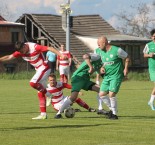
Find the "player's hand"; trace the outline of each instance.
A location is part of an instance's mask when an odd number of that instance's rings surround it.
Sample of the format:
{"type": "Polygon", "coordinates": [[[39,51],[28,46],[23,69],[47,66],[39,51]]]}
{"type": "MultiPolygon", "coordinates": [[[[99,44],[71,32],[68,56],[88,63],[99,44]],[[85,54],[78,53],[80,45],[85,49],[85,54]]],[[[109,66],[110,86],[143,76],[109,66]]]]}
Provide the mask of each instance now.
{"type": "Polygon", "coordinates": [[[155,54],[154,53],[150,53],[149,56],[151,59],[155,54]]]}
{"type": "Polygon", "coordinates": [[[103,74],[101,75],[105,74],[105,70],[102,66],[101,68],[100,70],[100,74],[103,74]]]}
{"type": "Polygon", "coordinates": [[[81,92],[78,93],[80,94],[78,95],[83,96],[83,93],[81,92]]]}
{"type": "Polygon", "coordinates": [[[61,59],[66,60],[68,59],[68,57],[64,55],[61,55],[61,59]]]}
{"type": "Polygon", "coordinates": [[[88,72],[90,73],[90,74],[94,72],[94,71],[93,67],[90,67],[88,72]]]}

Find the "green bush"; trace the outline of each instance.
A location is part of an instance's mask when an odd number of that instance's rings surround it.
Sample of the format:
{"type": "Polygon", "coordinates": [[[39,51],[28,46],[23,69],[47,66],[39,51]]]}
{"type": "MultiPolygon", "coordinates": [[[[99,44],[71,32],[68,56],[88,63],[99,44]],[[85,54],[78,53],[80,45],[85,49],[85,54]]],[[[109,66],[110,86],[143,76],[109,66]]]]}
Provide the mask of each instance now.
{"type": "MultiPolygon", "coordinates": [[[[24,72],[12,73],[0,73],[0,79],[13,80],[18,80],[31,79],[35,73],[35,71],[28,71],[30,72],[22,71],[24,72]]],[[[128,75],[128,79],[131,80],[143,81],[147,81],[149,80],[149,76],[148,71],[144,71],[146,72],[130,72],[128,75]]],[[[95,73],[90,77],[94,80],[96,76],[96,73],[95,73]]],[[[57,77],[59,78],[59,74],[60,73],[56,72],[57,77]]]]}

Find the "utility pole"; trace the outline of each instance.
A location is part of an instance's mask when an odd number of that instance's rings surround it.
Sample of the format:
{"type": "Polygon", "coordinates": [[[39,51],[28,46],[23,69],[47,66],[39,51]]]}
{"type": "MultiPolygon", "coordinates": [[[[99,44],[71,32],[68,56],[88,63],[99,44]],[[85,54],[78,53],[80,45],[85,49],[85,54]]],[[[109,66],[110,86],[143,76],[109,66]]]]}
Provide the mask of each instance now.
{"type": "MultiPolygon", "coordinates": [[[[62,28],[65,30],[66,34],[66,50],[69,51],[70,51],[70,13],[72,12],[70,8],[70,0],[67,0],[69,1],[65,4],[61,4],[60,6],[61,10],[60,12],[62,15],[62,28]]],[[[70,78],[70,69],[69,71],[68,78],[70,78]]]]}
{"type": "Polygon", "coordinates": [[[69,51],[70,51],[70,13],[72,12],[70,8],[70,0],[68,0],[68,1],[66,4],[62,4],[60,5],[61,9],[60,13],[62,14],[62,27],[66,32],[66,50],[69,51]]]}

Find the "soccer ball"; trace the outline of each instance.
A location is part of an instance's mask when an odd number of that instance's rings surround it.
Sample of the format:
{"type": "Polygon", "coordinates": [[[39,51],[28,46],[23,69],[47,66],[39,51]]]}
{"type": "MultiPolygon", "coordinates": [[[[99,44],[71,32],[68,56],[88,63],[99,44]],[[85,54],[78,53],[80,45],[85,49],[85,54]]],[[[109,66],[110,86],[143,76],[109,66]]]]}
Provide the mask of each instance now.
{"type": "Polygon", "coordinates": [[[70,108],[65,109],[64,113],[67,118],[73,118],[75,115],[75,110],[73,108],[69,107],[70,108]]]}

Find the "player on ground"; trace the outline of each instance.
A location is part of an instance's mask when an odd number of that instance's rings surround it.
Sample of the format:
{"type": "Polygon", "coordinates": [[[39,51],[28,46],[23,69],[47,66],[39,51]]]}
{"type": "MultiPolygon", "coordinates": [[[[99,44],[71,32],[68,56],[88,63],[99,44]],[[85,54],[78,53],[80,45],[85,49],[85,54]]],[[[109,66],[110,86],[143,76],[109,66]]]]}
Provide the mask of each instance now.
{"type": "MultiPolygon", "coordinates": [[[[66,101],[68,97],[64,96],[63,94],[63,90],[64,88],[71,89],[72,87],[72,86],[66,83],[60,82],[56,80],[56,75],[54,74],[50,74],[48,78],[48,80],[49,84],[48,84],[46,89],[47,91],[46,95],[48,96],[52,95],[52,98],[51,103],[53,107],[56,111],[59,111],[64,102],[66,101]]],[[[92,108],[84,102],[81,98],[77,98],[75,101],[78,105],[84,108],[90,112],[95,112],[95,109],[92,108]]]]}

